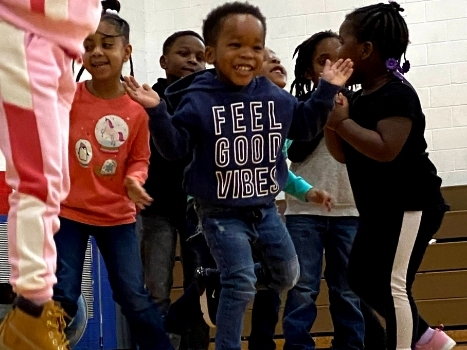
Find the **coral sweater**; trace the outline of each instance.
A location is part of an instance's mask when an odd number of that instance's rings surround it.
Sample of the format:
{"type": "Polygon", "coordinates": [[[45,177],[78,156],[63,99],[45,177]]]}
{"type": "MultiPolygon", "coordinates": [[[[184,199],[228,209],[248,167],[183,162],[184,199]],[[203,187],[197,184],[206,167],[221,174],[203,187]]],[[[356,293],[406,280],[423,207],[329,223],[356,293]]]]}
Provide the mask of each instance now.
{"type": "Polygon", "coordinates": [[[70,115],[69,161],[71,188],[69,195],[62,203],[60,216],[83,223],[98,226],[111,226],[135,222],[136,207],[127,195],[124,180],[127,176],[135,178],[142,184],[146,181],[150,154],[149,141],[148,117],[145,109],[126,95],[110,100],[101,99],[92,95],[86,88],[84,82],[78,85],[70,115]]]}

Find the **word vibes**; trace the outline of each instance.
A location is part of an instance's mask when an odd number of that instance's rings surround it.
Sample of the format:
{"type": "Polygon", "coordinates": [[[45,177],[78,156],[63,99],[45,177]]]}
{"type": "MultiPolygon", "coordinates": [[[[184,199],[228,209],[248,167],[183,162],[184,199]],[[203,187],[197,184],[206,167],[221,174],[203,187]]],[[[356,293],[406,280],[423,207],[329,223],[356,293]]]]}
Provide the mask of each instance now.
{"type": "Polygon", "coordinates": [[[217,185],[217,199],[236,198],[242,199],[266,196],[279,193],[279,185],[276,178],[276,161],[282,146],[282,123],[276,121],[274,104],[273,100],[265,102],[251,102],[247,104],[243,102],[234,103],[229,106],[212,106],[214,126],[214,132],[216,137],[215,146],[215,158],[217,185]]]}

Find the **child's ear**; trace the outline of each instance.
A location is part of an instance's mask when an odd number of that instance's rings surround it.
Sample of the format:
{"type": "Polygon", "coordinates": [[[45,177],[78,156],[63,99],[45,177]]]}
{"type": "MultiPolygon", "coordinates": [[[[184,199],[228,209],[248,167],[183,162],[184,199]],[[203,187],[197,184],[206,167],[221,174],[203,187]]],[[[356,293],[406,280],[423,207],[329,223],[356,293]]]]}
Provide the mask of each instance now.
{"type": "Polygon", "coordinates": [[[160,67],[164,70],[168,69],[167,68],[167,59],[165,55],[161,55],[160,60],[159,58],[160,67]]]}
{"type": "Polygon", "coordinates": [[[362,44],[362,46],[361,59],[364,60],[368,58],[372,53],[374,48],[372,42],[368,41],[367,41],[362,44]]]}
{"type": "Polygon", "coordinates": [[[128,43],[125,47],[125,52],[123,60],[123,62],[127,62],[129,59],[132,53],[132,46],[129,44],[128,43]]]}
{"type": "Polygon", "coordinates": [[[215,49],[211,46],[206,46],[205,51],[205,61],[206,63],[211,65],[214,64],[215,60],[215,49]]]}

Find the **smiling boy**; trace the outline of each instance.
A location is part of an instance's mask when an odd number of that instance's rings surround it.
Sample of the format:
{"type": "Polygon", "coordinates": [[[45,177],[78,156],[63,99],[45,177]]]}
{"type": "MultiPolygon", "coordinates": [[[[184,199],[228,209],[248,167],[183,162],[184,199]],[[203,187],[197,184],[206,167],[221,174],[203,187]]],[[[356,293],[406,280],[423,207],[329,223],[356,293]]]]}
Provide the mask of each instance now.
{"type": "Polygon", "coordinates": [[[167,91],[168,102],[176,109],[172,119],[166,111],[167,106],[149,91],[147,86],[141,87],[133,80],[127,79],[127,92],[146,107],[151,117],[150,126],[156,146],[165,157],[177,159],[193,153],[193,159],[184,174],[184,189],[195,198],[196,206],[204,234],[221,275],[222,288],[217,316],[216,350],[241,350],[240,338],[246,307],[256,293],[256,279],[252,251],[252,245],[261,252],[266,274],[269,278],[268,287],[279,292],[292,288],[299,275],[299,266],[294,246],[277,212],[274,199],[283,188],[287,178],[287,166],[281,150],[286,137],[293,139],[309,139],[321,130],[334,104],[334,97],[352,72],[350,60],[326,66],[320,86],[311,99],[304,103],[298,103],[296,99],[264,77],[259,77],[263,63],[266,21],[258,8],[247,3],[234,2],[225,4],[211,11],[204,22],[203,35],[206,45],[206,62],[214,65],[214,69],[192,75],[172,85],[167,91]]]}

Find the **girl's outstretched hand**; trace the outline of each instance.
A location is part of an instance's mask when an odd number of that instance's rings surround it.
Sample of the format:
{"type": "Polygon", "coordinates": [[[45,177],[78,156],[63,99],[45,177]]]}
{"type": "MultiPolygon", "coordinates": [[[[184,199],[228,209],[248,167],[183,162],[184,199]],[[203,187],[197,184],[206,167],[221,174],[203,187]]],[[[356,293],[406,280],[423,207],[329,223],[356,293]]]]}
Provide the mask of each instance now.
{"type": "Polygon", "coordinates": [[[158,106],[160,102],[160,98],[158,94],[147,84],[140,85],[133,76],[124,77],[123,87],[124,86],[128,94],[132,99],[140,104],[145,108],[153,108],[158,106]]]}
{"type": "Polygon", "coordinates": [[[332,84],[339,86],[344,86],[347,81],[353,72],[353,62],[349,59],[344,60],[340,59],[332,65],[330,59],[327,59],[323,71],[321,74],[321,78],[327,81],[332,84]]]}
{"type": "Polygon", "coordinates": [[[312,188],[306,194],[306,200],[313,203],[320,204],[328,211],[331,211],[333,205],[333,201],[332,198],[328,192],[323,190],[319,190],[312,188]]]}
{"type": "Polygon", "coordinates": [[[127,176],[124,181],[124,184],[126,188],[128,197],[135,203],[136,207],[142,210],[143,209],[151,204],[153,200],[148,194],[139,181],[130,176],[127,176]]]}

